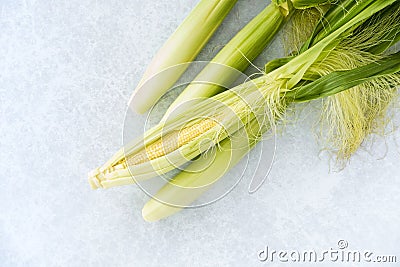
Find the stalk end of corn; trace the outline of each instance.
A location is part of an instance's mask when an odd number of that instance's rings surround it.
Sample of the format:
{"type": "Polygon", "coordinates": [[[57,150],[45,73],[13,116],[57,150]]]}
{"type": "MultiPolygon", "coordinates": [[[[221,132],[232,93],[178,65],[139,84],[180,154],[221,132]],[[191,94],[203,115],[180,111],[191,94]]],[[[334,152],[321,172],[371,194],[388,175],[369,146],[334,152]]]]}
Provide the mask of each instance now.
{"type": "Polygon", "coordinates": [[[150,200],[148,203],[146,203],[142,210],[142,218],[147,222],[154,222],[158,220],[153,216],[152,217],[153,213],[152,211],[154,210],[148,208],[150,200]]]}
{"type": "Polygon", "coordinates": [[[170,216],[180,211],[182,208],[175,207],[164,204],[161,203],[154,199],[151,199],[150,201],[146,203],[142,210],[142,216],[145,221],[150,222],[154,222],[159,221],[159,220],[170,216]]]}

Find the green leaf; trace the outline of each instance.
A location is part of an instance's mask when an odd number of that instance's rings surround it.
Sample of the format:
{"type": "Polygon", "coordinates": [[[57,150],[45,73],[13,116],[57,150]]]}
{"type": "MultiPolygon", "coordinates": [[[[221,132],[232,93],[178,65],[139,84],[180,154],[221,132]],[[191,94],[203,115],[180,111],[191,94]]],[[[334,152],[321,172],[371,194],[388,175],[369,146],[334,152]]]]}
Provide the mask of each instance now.
{"type": "Polygon", "coordinates": [[[387,75],[398,73],[400,70],[400,51],[394,54],[376,62],[354,69],[334,72],[322,77],[315,81],[306,85],[298,87],[293,91],[286,94],[286,97],[296,102],[302,102],[311,100],[336,94],[365,82],[387,75]]]}

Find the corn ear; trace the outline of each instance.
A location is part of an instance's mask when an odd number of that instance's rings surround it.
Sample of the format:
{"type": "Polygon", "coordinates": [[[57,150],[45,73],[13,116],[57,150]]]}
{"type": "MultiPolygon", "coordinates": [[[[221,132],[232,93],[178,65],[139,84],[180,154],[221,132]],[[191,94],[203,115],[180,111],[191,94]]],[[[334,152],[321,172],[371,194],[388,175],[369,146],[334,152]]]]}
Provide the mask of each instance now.
{"type": "MultiPolygon", "coordinates": [[[[157,221],[173,214],[188,206],[218,181],[221,177],[241,160],[257,142],[264,131],[257,120],[253,119],[252,121],[228,138],[224,139],[219,145],[216,151],[214,161],[205,169],[200,172],[188,172],[184,170],[177,175],[157,192],[145,205],[142,210],[142,216],[147,221],[157,221]]],[[[187,168],[196,170],[200,169],[204,163],[200,158],[187,168]]]]}
{"type": "Polygon", "coordinates": [[[238,0],[201,0],[188,16],[160,49],[147,68],[142,78],[130,99],[129,106],[139,113],[144,113],[176,82],[186,69],[188,65],[183,63],[191,62],[201,50],[233,7],[238,0]],[[154,76],[168,68],[176,65],[180,65],[169,70],[167,75],[162,75],[150,83],[147,82],[154,76]]]}
{"type": "Polygon", "coordinates": [[[89,174],[89,182],[93,189],[99,188],[108,188],[115,185],[132,184],[138,181],[145,180],[168,172],[188,162],[239,129],[249,121],[246,115],[248,111],[247,103],[242,99],[238,97],[237,92],[227,90],[226,94],[216,96],[216,99],[208,99],[199,103],[190,111],[183,113],[155,126],[149,130],[142,136],[132,142],[119,151],[107,162],[101,167],[96,169],[89,174]],[[206,139],[211,141],[206,144],[201,141],[206,139]],[[221,103],[216,106],[215,103],[221,103]]]}
{"type": "Polygon", "coordinates": [[[208,149],[203,143],[202,147],[197,140],[207,139],[214,140],[217,142],[227,136],[213,120],[196,120],[197,123],[184,127],[181,131],[165,129],[165,134],[156,134],[164,131],[159,125],[149,130],[145,137],[141,137],[117,152],[112,158],[101,167],[89,173],[88,177],[90,185],[94,189],[131,184],[157,176],[168,172],[184,164],[194,158],[208,149]]]}

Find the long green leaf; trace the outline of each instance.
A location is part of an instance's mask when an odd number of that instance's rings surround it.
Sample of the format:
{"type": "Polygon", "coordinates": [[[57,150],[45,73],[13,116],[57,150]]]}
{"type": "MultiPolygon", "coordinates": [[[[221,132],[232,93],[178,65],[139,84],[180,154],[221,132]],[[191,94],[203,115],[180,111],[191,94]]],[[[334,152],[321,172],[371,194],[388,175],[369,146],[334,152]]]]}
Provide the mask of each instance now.
{"type": "Polygon", "coordinates": [[[396,73],[400,71],[400,51],[394,54],[376,62],[354,69],[334,72],[322,77],[315,81],[306,85],[297,88],[293,91],[286,94],[286,97],[296,102],[302,102],[311,100],[336,94],[360,84],[377,78],[386,75],[396,73]]]}

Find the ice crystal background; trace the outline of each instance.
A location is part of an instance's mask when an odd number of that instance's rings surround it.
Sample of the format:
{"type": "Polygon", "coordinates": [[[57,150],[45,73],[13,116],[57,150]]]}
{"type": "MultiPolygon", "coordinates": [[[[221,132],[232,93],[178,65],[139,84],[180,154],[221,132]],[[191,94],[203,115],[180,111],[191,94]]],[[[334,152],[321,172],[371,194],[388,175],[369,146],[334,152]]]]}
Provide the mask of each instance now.
{"type": "MultiPolygon", "coordinates": [[[[324,250],[337,247],[338,240],[345,239],[353,250],[370,249],[378,254],[395,255],[400,262],[400,171],[399,130],[385,139],[377,138],[370,150],[361,150],[342,172],[334,172],[329,166],[329,156],[321,151],[316,141],[313,127],[317,117],[316,106],[305,106],[297,116],[298,123],[287,127],[284,135],[279,137],[276,162],[267,183],[254,195],[247,194],[248,179],[244,181],[231,193],[220,201],[204,208],[187,210],[158,223],[146,223],[141,216],[141,210],[148,197],[135,186],[92,191],[87,182],[87,172],[103,163],[121,146],[124,116],[128,99],[153,55],[194,6],[196,0],[132,0],[40,1],[0,0],[0,266],[260,266],[256,253],[267,245],[272,249],[324,250]]],[[[240,0],[198,59],[209,60],[225,42],[269,2],[262,0],[240,0]]],[[[266,61],[283,54],[280,36],[255,63],[260,69],[266,61]]],[[[138,133],[144,121],[138,117],[138,133]]]]}

